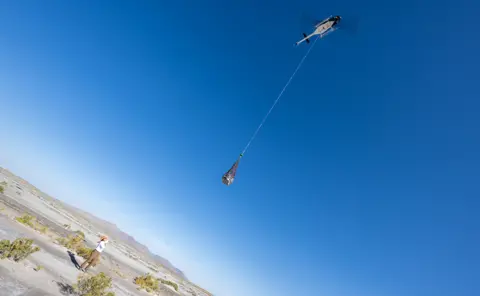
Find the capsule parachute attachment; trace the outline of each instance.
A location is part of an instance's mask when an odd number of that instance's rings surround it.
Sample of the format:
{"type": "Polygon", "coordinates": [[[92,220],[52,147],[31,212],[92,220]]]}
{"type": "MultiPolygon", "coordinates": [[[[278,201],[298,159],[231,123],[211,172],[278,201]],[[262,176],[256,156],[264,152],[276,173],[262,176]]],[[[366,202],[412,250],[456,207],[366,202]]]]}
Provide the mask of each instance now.
{"type": "Polygon", "coordinates": [[[222,183],[228,186],[229,186],[233,183],[237,169],[240,159],[243,155],[242,153],[237,160],[232,166],[222,177],[222,183]]]}

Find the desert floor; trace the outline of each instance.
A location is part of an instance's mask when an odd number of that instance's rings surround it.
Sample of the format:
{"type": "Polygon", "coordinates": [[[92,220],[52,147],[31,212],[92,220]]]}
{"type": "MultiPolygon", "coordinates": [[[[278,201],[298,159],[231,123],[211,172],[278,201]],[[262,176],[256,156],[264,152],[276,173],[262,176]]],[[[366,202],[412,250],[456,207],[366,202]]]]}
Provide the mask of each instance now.
{"type": "MultiPolygon", "coordinates": [[[[41,250],[31,255],[25,260],[17,262],[8,259],[0,260],[0,296],[61,295],[74,295],[70,289],[77,281],[78,276],[85,273],[77,268],[78,264],[82,264],[84,259],[70,251],[55,240],[59,237],[65,236],[72,231],[81,230],[85,235],[86,244],[91,248],[95,246],[100,229],[92,229],[83,225],[69,212],[53,207],[51,203],[20,189],[18,185],[7,187],[4,194],[0,194],[0,240],[7,239],[12,241],[18,238],[30,238],[41,250]],[[14,219],[26,213],[32,215],[49,228],[45,234],[18,222],[14,219]],[[68,232],[63,226],[67,224],[70,225],[68,232]],[[34,269],[39,266],[43,266],[40,271],[34,269]]],[[[143,290],[138,290],[133,278],[152,272],[156,277],[172,281],[178,284],[178,292],[170,286],[160,284],[162,290],[156,295],[169,296],[195,296],[206,295],[201,292],[195,291],[189,283],[175,278],[163,269],[153,273],[148,264],[132,255],[127,246],[120,243],[109,243],[101,258],[101,262],[96,266],[89,269],[87,273],[93,275],[103,272],[112,278],[113,285],[111,291],[115,292],[116,296],[152,295],[143,290]]]]}

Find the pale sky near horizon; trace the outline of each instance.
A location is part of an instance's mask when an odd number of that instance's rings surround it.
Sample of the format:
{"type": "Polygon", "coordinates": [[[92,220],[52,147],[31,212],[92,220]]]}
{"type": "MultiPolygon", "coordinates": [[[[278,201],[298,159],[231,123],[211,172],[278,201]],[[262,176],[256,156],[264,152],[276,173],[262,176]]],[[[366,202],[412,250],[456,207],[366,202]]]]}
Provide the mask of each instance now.
{"type": "Polygon", "coordinates": [[[473,1],[403,1],[396,3],[374,0],[364,2],[272,1],[92,1],[0,1],[0,164],[57,198],[111,221],[185,272],[188,278],[218,296],[312,295],[345,296],[480,296],[478,264],[480,190],[478,186],[480,106],[477,86],[480,45],[476,31],[479,26],[473,1]],[[357,34],[341,29],[318,42],[240,164],[234,185],[227,187],[221,183],[221,177],[237,157],[307,49],[292,46],[311,25],[304,15],[320,18],[339,13],[346,21],[359,18],[357,34]]]}

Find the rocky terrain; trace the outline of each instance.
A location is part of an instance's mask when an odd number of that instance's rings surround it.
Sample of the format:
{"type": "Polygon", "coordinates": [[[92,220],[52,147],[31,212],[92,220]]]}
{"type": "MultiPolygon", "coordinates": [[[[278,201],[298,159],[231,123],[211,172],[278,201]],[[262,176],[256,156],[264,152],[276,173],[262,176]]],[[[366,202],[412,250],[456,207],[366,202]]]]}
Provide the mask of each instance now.
{"type": "Polygon", "coordinates": [[[118,296],[148,295],[195,296],[211,296],[209,292],[188,281],[184,274],[163,257],[151,253],[149,249],[111,223],[103,220],[51,197],[26,181],[5,169],[0,168],[0,186],[4,189],[0,195],[0,240],[14,240],[18,238],[31,238],[41,251],[33,253],[25,260],[18,262],[6,259],[0,260],[0,296],[29,295],[79,295],[72,288],[78,280],[78,276],[85,274],[76,267],[85,260],[80,255],[60,243],[60,239],[74,236],[81,232],[86,247],[93,248],[98,240],[99,235],[104,234],[109,235],[110,241],[98,265],[88,270],[87,274],[94,275],[102,272],[113,280],[111,290],[118,296]],[[149,293],[135,284],[135,279],[148,273],[160,280],[158,289],[149,293]],[[20,222],[19,217],[33,217],[36,227],[20,222]]]}

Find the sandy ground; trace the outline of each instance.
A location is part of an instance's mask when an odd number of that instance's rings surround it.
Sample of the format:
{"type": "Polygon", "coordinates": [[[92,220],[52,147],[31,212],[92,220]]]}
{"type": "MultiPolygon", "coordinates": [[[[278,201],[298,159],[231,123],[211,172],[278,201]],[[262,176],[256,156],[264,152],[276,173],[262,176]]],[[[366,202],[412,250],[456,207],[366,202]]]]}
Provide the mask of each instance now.
{"type": "MultiPolygon", "coordinates": [[[[79,264],[83,263],[83,258],[79,258],[74,255],[70,255],[67,249],[52,242],[46,237],[27,228],[20,224],[5,217],[0,216],[0,238],[13,240],[19,237],[27,237],[33,239],[36,245],[42,249],[38,252],[33,254],[25,260],[18,263],[8,260],[4,260],[0,261],[0,295],[69,295],[64,291],[62,291],[62,287],[67,287],[75,283],[79,274],[83,273],[76,268],[75,261],[79,264]],[[38,272],[33,269],[38,266],[43,266],[44,268],[38,272]]],[[[114,287],[113,291],[119,296],[136,295],[148,295],[137,291],[133,282],[118,278],[114,279],[114,287]]],[[[95,270],[89,270],[90,275],[102,271],[112,275],[112,273],[105,264],[96,267],[95,270]]]]}
{"type": "MultiPolygon", "coordinates": [[[[76,267],[83,262],[83,258],[71,253],[64,247],[56,243],[55,239],[60,236],[64,236],[71,231],[79,230],[84,231],[88,247],[93,247],[98,238],[97,233],[98,229],[93,230],[80,224],[71,214],[53,207],[51,204],[25,191],[19,190],[14,186],[9,186],[0,197],[0,239],[14,240],[21,237],[31,238],[41,250],[33,254],[23,261],[17,263],[7,259],[0,261],[0,296],[71,295],[71,285],[77,282],[77,277],[84,273],[76,267]],[[49,228],[45,235],[16,221],[14,217],[18,217],[28,212],[49,228]],[[39,272],[33,269],[38,266],[44,267],[39,272]],[[64,224],[72,225],[70,230],[65,229],[64,224]]],[[[93,275],[103,272],[112,278],[113,284],[112,291],[118,296],[151,295],[144,291],[138,291],[133,279],[148,272],[153,273],[156,277],[172,279],[169,274],[160,272],[154,273],[143,263],[129,257],[122,251],[124,246],[109,244],[102,255],[100,264],[91,269],[87,272],[93,275]]],[[[174,291],[171,287],[160,284],[162,289],[160,296],[206,296],[200,291],[195,291],[186,283],[178,279],[179,291],[174,291]]],[[[6,177],[0,176],[0,181],[6,177]]]]}

